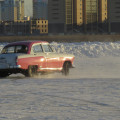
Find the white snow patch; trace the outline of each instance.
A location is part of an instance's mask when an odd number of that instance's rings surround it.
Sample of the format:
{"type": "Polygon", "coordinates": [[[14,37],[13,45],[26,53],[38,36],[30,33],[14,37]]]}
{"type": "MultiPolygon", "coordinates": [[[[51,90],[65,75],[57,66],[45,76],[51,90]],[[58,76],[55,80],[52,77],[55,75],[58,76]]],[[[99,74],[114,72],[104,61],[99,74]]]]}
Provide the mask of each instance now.
{"type": "Polygon", "coordinates": [[[110,56],[120,56],[120,42],[114,42],[116,43],[110,42],[88,42],[72,43],[58,43],[55,42],[51,43],[54,47],[56,51],[56,52],[65,53],[71,53],[75,55],[75,56],[79,56],[79,57],[83,56],[92,57],[110,56]]]}

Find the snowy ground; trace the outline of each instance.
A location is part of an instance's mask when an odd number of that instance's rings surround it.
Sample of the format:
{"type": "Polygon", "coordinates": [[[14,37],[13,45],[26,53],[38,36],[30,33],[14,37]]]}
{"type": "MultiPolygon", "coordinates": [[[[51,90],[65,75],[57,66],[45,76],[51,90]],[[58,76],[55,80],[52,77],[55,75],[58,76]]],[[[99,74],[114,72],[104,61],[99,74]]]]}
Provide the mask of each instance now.
{"type": "MultiPolygon", "coordinates": [[[[120,120],[120,60],[120,42],[111,43],[111,42],[104,43],[96,42],[92,43],[88,42],[82,43],[52,43],[52,44],[57,52],[62,52],[71,53],[76,56],[75,63],[76,69],[71,69],[70,74],[68,77],[63,76],[59,73],[49,74],[50,75],[39,76],[35,78],[25,78],[22,74],[12,75],[8,78],[0,79],[0,120],[120,120]]],[[[0,48],[1,48],[5,45],[1,43],[0,48]]]]}

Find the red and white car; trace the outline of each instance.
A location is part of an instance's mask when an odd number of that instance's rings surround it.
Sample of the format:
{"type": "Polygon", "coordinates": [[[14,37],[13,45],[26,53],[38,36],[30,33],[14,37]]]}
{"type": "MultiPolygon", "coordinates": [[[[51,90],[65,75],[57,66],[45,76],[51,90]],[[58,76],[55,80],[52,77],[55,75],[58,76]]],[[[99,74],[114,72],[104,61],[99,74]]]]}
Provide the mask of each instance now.
{"type": "Polygon", "coordinates": [[[25,75],[26,76],[31,77],[37,74],[38,72],[43,73],[54,71],[61,71],[64,75],[68,75],[69,71],[70,70],[68,69],[73,67],[74,56],[70,54],[63,54],[54,52],[52,48],[47,41],[22,41],[21,42],[17,42],[11,43],[5,46],[2,51],[0,55],[0,77],[6,77],[14,73],[21,73],[25,75]]]}

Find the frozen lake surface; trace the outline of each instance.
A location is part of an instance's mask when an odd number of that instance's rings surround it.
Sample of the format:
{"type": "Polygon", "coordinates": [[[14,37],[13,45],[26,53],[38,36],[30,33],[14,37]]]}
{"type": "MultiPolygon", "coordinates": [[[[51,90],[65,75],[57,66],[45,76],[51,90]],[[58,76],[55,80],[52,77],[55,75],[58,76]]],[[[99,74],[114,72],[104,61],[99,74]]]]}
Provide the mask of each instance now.
{"type": "MultiPolygon", "coordinates": [[[[26,78],[20,74],[10,76],[6,78],[0,79],[0,120],[120,120],[120,42],[110,43],[102,43],[96,42],[94,43],[51,43],[54,45],[57,52],[62,52],[71,53],[76,56],[75,63],[76,68],[71,69],[69,77],[64,76],[60,73],[56,73],[42,76],[40,75],[34,78],[26,78]]],[[[2,43],[0,49],[5,45],[2,43]]]]}
{"type": "Polygon", "coordinates": [[[103,78],[88,78],[70,79],[44,78],[27,78],[27,79],[22,76],[18,75],[20,76],[13,76],[6,79],[1,79],[0,82],[0,120],[120,120],[120,79],[107,78],[101,79],[103,78]]]}

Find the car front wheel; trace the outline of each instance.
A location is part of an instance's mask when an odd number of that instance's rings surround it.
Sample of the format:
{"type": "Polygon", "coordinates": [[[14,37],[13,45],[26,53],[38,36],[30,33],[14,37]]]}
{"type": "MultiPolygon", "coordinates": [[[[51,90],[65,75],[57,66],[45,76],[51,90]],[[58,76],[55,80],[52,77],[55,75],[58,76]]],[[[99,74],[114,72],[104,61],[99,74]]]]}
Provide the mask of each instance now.
{"type": "Polygon", "coordinates": [[[63,66],[63,70],[62,73],[67,76],[69,73],[69,69],[70,67],[69,62],[65,62],[63,66]]]}

